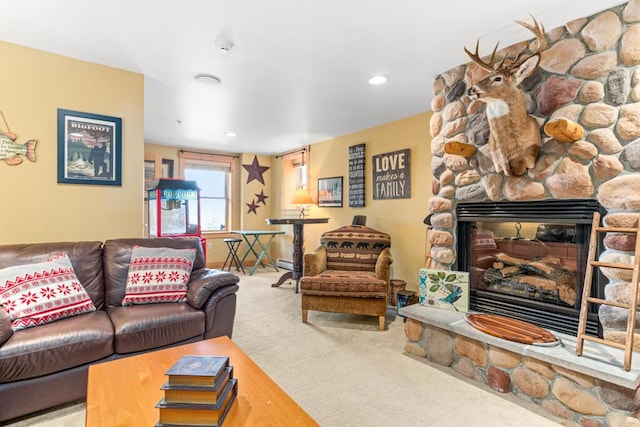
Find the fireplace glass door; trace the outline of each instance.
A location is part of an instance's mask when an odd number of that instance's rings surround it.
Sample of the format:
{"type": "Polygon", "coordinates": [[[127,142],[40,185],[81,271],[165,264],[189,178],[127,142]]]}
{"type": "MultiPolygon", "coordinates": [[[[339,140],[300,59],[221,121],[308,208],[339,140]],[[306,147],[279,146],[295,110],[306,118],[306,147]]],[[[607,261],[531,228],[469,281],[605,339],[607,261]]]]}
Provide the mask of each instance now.
{"type": "MultiPolygon", "coordinates": [[[[457,211],[457,241],[458,259],[456,269],[470,272],[470,310],[498,314],[530,322],[539,326],[576,335],[586,266],[591,225],[593,214],[599,207],[596,201],[584,201],[567,201],[479,203],[459,204],[457,211]]],[[[596,307],[589,316],[587,333],[599,335],[596,307]]],[[[601,296],[599,277],[594,277],[594,296],[601,296]]]]}
{"type": "Polygon", "coordinates": [[[523,222],[476,222],[472,235],[472,242],[469,261],[469,268],[475,288],[568,307],[575,307],[577,300],[578,270],[577,262],[578,251],[584,249],[575,242],[576,225],[523,222]]]}

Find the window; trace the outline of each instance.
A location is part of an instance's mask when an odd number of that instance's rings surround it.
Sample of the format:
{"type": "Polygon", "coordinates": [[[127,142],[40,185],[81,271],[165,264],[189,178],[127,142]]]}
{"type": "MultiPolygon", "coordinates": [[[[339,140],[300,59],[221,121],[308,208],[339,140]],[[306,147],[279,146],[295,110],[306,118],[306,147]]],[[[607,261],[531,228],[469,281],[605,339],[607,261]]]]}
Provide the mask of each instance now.
{"type": "Polygon", "coordinates": [[[181,153],[184,180],[195,180],[200,190],[200,209],[201,229],[202,233],[210,232],[227,231],[231,229],[231,189],[233,158],[213,155],[189,153],[181,153]]]}
{"type": "Polygon", "coordinates": [[[291,204],[295,191],[299,188],[305,188],[309,190],[308,181],[308,150],[306,149],[293,153],[283,155],[283,177],[282,200],[282,207],[283,211],[292,210],[299,211],[299,206],[291,204]]]}

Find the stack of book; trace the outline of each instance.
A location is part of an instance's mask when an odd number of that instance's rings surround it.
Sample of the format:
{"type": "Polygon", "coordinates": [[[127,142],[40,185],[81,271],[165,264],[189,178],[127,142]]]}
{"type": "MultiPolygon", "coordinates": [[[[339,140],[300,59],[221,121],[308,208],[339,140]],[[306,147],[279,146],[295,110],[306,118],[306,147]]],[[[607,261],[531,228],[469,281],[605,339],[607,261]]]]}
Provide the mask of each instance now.
{"type": "Polygon", "coordinates": [[[166,373],[168,380],[162,387],[164,391],[164,397],[156,406],[159,410],[159,421],[155,425],[159,427],[178,426],[221,426],[227,414],[237,395],[237,379],[233,378],[233,367],[229,365],[229,358],[225,356],[212,356],[186,355],[176,362],[166,373]]]}

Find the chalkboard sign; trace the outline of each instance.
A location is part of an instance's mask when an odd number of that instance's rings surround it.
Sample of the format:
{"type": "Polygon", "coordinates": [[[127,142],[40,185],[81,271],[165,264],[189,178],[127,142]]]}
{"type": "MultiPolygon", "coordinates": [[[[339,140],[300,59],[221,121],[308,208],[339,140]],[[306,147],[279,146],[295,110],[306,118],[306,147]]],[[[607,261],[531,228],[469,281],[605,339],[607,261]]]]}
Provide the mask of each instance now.
{"type": "Polygon", "coordinates": [[[377,155],[372,157],[373,165],[373,199],[391,199],[410,198],[411,194],[410,189],[410,149],[403,150],[377,155]]]}
{"type": "Polygon", "coordinates": [[[349,207],[365,207],[365,144],[359,144],[349,147],[349,207]]]}

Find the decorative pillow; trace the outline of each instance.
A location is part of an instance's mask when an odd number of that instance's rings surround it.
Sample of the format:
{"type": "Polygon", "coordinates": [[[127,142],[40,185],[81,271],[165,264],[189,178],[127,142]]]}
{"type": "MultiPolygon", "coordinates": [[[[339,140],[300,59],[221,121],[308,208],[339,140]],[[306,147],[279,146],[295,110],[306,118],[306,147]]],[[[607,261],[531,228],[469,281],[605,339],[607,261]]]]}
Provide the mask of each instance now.
{"type": "Polygon", "coordinates": [[[67,254],[58,254],[41,263],[13,266],[0,270],[0,305],[9,314],[12,330],[15,331],[48,323],[60,319],[96,310],[92,301],[77,277],[67,254]]]}
{"type": "Polygon", "coordinates": [[[497,246],[495,240],[494,234],[490,231],[474,231],[473,236],[473,242],[475,250],[481,250],[486,249],[488,250],[493,249],[497,249],[497,246]]]}
{"type": "Polygon", "coordinates": [[[133,247],[125,291],[125,296],[122,301],[122,305],[142,304],[176,302],[186,302],[187,287],[196,253],[195,249],[150,248],[138,246],[133,247]]]}

